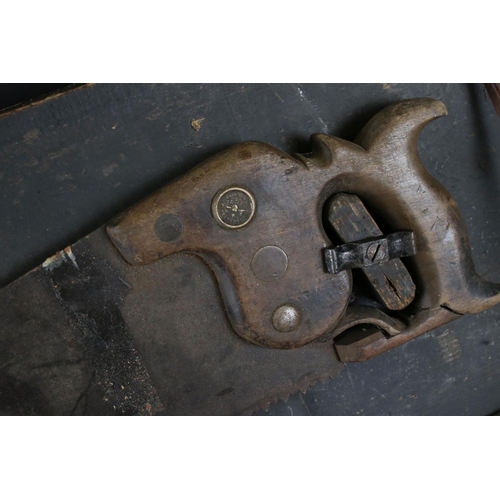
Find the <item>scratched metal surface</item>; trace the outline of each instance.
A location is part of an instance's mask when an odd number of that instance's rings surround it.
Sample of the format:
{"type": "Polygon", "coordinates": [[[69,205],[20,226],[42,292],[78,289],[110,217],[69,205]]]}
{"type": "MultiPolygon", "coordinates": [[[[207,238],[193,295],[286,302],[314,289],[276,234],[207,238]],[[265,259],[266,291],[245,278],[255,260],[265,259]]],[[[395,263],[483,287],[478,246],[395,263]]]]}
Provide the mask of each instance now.
{"type": "MultiPolygon", "coordinates": [[[[308,136],[315,132],[325,132],[351,140],[370,117],[389,103],[411,97],[432,97],[445,101],[450,115],[433,123],[422,132],[419,148],[424,164],[457,200],[466,222],[478,271],[491,280],[500,282],[500,268],[495,257],[499,245],[500,221],[498,217],[499,173],[497,146],[500,135],[500,122],[480,85],[454,84],[385,84],[335,85],[313,84],[241,85],[95,85],[0,117],[0,250],[4,257],[0,262],[0,279],[3,286],[42,262],[46,258],[100,226],[118,212],[213,154],[243,140],[262,140],[291,153],[308,151],[308,136]],[[196,119],[199,127],[190,125],[196,119]]],[[[271,408],[269,414],[309,413],[322,414],[488,414],[500,409],[500,345],[498,341],[499,307],[478,315],[464,318],[368,362],[348,366],[339,377],[271,408]]]]}

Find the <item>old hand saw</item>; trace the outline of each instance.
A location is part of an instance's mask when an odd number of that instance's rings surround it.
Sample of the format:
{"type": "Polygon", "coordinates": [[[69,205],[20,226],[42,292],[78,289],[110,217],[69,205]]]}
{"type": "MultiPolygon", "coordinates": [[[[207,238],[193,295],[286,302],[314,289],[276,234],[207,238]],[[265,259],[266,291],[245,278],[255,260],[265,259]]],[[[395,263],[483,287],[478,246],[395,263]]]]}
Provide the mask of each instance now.
{"type": "MultiPolygon", "coordinates": [[[[21,398],[33,398],[33,413],[51,413],[53,400],[65,413],[128,414],[245,414],[338,374],[346,362],[365,361],[463,315],[482,311],[500,302],[500,287],[481,278],[475,271],[463,219],[452,196],[426,171],[417,154],[418,134],[427,123],[447,113],[443,103],[430,99],[413,99],[389,106],[369,121],[353,143],[320,133],[312,136],[312,154],[293,157],[267,144],[247,141],[214,156],[117,217],[107,225],[68,247],[1,291],[4,308],[0,320],[0,330],[11,381],[21,398]],[[34,381],[37,366],[50,367],[43,377],[34,381]]],[[[17,412],[14,397],[10,411],[17,412]]]]}

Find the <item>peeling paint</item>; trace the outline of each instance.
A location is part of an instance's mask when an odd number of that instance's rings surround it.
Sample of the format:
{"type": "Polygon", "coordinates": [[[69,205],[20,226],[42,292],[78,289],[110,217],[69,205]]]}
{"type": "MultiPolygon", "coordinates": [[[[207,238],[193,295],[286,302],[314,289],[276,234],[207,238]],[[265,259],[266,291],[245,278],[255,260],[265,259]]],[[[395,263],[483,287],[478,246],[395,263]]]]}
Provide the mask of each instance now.
{"type": "Polygon", "coordinates": [[[51,270],[57,268],[62,264],[64,260],[62,256],[63,252],[59,252],[54,255],[48,258],[43,262],[42,267],[45,269],[51,270]]]}
{"type": "Polygon", "coordinates": [[[72,251],[70,246],[69,246],[65,248],[64,251],[71,261],[76,268],[78,269],[78,265],[76,261],[76,258],[72,251]]]}
{"type": "Polygon", "coordinates": [[[205,119],[206,118],[202,118],[198,119],[195,119],[191,120],[190,124],[194,131],[195,130],[197,132],[201,129],[202,125],[202,123],[205,119]]]}
{"type": "Polygon", "coordinates": [[[71,262],[78,270],[79,268],[75,256],[72,251],[70,245],[63,250],[46,259],[42,265],[43,268],[51,271],[58,268],[65,262],[71,262]]]}

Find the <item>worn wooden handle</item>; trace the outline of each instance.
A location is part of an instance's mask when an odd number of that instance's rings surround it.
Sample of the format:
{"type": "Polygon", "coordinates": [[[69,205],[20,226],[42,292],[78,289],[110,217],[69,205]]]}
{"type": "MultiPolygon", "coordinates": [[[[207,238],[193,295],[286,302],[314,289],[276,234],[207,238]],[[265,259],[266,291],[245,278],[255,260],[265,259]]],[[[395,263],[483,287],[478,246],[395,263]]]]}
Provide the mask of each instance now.
{"type": "MultiPolygon", "coordinates": [[[[303,163],[268,145],[261,143],[243,143],[215,156],[123,214],[108,227],[108,234],[130,264],[147,264],[173,253],[185,251],[199,255],[209,264],[218,281],[228,315],[235,330],[249,341],[272,347],[288,348],[301,346],[333,329],[346,308],[351,293],[351,276],[349,271],[333,275],[324,272],[323,251],[330,243],[323,230],[321,220],[321,187],[325,179],[323,169],[308,170],[303,163]]],[[[329,177],[334,177],[333,167],[329,177]]]]}
{"type": "MultiPolygon", "coordinates": [[[[475,273],[463,220],[452,197],[425,169],[419,160],[417,146],[419,133],[427,123],[447,113],[442,102],[430,99],[414,99],[392,105],[375,116],[353,143],[322,134],[313,136],[313,155],[295,159],[269,145],[254,142],[241,144],[217,155],[121,215],[108,228],[109,235],[128,263],[145,265],[176,252],[186,251],[202,256],[216,276],[230,321],[238,334],[251,342],[275,348],[289,348],[302,346],[334,330],[346,309],[351,294],[351,272],[325,273],[322,250],[330,244],[322,225],[322,207],[333,193],[352,193],[375,209],[392,231],[414,231],[417,243],[417,255],[411,258],[411,270],[419,293],[411,305],[413,319],[424,310],[422,325],[428,324],[429,311],[446,309],[458,314],[483,310],[500,301],[499,287],[483,280],[475,273]]],[[[388,296],[383,298],[387,305],[399,309],[408,305],[414,293],[409,275],[404,274],[410,295],[397,301],[388,296]]],[[[426,329],[412,323],[412,336],[426,329]]]]}

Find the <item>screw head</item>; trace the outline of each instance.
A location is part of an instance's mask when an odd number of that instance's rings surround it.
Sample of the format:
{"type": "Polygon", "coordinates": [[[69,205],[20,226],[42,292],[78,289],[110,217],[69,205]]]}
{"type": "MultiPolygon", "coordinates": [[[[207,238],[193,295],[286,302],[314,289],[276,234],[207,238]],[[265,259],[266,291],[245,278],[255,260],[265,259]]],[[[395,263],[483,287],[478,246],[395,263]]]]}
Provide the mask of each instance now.
{"type": "Polygon", "coordinates": [[[373,244],[369,246],[366,252],[367,258],[373,262],[378,262],[382,261],[386,258],[387,254],[385,246],[380,244],[381,243],[373,243],[373,244]]]}
{"type": "Polygon", "coordinates": [[[297,328],[300,323],[300,314],[298,310],[294,307],[290,305],[284,305],[277,308],[274,312],[272,317],[272,321],[275,329],[281,332],[289,332],[297,328]]]}

